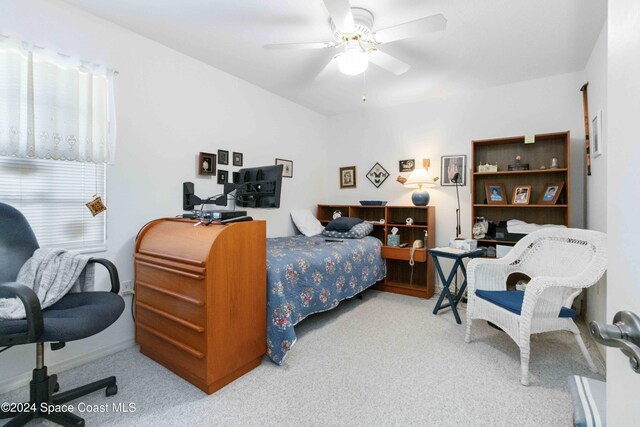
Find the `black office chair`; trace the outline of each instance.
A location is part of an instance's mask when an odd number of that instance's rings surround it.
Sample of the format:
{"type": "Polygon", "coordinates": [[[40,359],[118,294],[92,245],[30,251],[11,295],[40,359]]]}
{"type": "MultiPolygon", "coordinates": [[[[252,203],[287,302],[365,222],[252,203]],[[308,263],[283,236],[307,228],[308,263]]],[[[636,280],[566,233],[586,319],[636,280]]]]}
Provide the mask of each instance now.
{"type": "Polygon", "coordinates": [[[39,246],[33,231],[24,216],[13,207],[0,202],[0,298],[9,298],[18,297],[24,305],[27,316],[25,320],[0,320],[0,347],[8,347],[21,344],[36,343],[36,365],[30,385],[30,402],[35,411],[18,413],[0,410],[0,418],[13,418],[6,426],[19,426],[25,424],[34,418],[41,417],[62,425],[75,426],[84,426],[84,420],[71,412],[40,412],[41,403],[59,405],[104,388],[107,396],[115,395],[117,391],[116,378],[112,376],[71,390],[55,394],[59,388],[56,375],[47,375],[47,368],[44,364],[44,343],[49,342],[53,351],[64,347],[65,342],[82,339],[97,334],[115,322],[124,310],[124,301],[119,295],[119,280],[117,270],[113,263],[104,259],[91,259],[90,263],[101,264],[108,270],[111,281],[111,292],[85,292],[68,294],[50,307],[42,310],[36,294],[28,287],[15,283],[19,270],[39,246]]]}

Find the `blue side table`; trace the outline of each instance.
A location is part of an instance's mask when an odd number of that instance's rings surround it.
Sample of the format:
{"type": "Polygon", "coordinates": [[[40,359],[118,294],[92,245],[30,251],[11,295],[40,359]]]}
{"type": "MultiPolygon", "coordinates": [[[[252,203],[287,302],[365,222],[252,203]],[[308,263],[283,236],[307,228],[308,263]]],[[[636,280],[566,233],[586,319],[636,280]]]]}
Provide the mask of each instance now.
{"type": "Polygon", "coordinates": [[[467,280],[466,269],[463,262],[464,258],[476,258],[484,255],[485,249],[478,249],[471,251],[463,251],[446,247],[444,248],[435,248],[428,250],[432,257],[439,277],[443,285],[443,289],[432,313],[436,315],[440,309],[450,307],[458,324],[462,323],[457,310],[457,306],[463,295],[467,285],[467,280]],[[459,267],[462,272],[464,280],[458,293],[454,300],[452,296],[449,288],[459,267]],[[454,264],[447,279],[445,276],[440,265],[439,258],[454,259],[454,264]],[[443,304],[445,296],[448,300],[448,303],[443,304]]]}

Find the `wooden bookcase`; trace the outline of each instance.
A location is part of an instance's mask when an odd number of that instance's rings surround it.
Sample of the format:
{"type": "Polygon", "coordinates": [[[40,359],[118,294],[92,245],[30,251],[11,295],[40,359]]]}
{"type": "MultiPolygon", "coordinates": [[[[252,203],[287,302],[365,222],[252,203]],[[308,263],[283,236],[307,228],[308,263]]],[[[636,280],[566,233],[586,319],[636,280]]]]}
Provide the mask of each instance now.
{"type": "Polygon", "coordinates": [[[343,216],[357,217],[367,221],[373,221],[374,229],[371,235],[383,241],[382,256],[386,260],[387,272],[387,277],[374,288],[381,290],[424,298],[429,298],[433,295],[435,287],[435,272],[433,262],[426,249],[435,247],[435,207],[431,206],[424,207],[408,206],[379,206],[339,205],[319,204],[317,208],[317,217],[324,226],[331,221],[334,211],[339,210],[343,216]],[[408,247],[403,248],[386,246],[387,236],[393,227],[399,228],[400,243],[407,243],[408,247]],[[411,247],[415,240],[424,240],[425,236],[427,230],[426,248],[416,250],[414,255],[413,280],[411,276],[411,267],[409,263],[411,247]],[[409,217],[414,220],[414,224],[409,226],[405,221],[409,217]],[[383,219],[384,223],[379,222],[383,219]]]}
{"type": "MultiPolygon", "coordinates": [[[[497,224],[510,219],[518,219],[529,223],[570,225],[570,205],[569,201],[570,187],[570,132],[561,132],[535,135],[535,143],[525,144],[525,136],[472,141],[472,156],[471,187],[472,197],[471,226],[475,223],[475,218],[480,216],[497,224]],[[504,183],[508,204],[487,204],[485,189],[486,183],[493,184],[504,183]],[[547,183],[565,182],[556,205],[538,204],[539,198],[547,183]],[[531,185],[531,196],[530,203],[525,205],[515,205],[511,204],[514,187],[531,185]],[[530,170],[509,171],[507,166],[514,163],[517,155],[521,155],[521,163],[528,163],[530,170]],[[498,164],[498,171],[482,173],[477,171],[480,163],[498,164]],[[558,169],[550,169],[551,157],[556,157],[560,163],[558,169]],[[547,169],[540,169],[540,165],[545,165],[547,169]]],[[[490,246],[496,244],[515,244],[515,241],[499,241],[488,239],[478,239],[481,246],[490,246]]]]}

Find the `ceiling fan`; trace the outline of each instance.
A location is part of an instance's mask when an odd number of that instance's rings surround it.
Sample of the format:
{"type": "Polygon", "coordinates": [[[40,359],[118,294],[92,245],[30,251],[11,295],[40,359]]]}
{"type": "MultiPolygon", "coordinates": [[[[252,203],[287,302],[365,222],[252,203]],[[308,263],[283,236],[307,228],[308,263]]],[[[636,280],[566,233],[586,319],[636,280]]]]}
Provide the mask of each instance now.
{"type": "Polygon", "coordinates": [[[301,43],[269,44],[262,46],[266,49],[278,50],[283,49],[340,49],[318,76],[318,78],[337,66],[341,73],[348,75],[357,75],[363,73],[367,68],[370,62],[396,75],[400,75],[411,69],[410,65],[380,50],[380,45],[430,33],[445,30],[447,21],[442,14],[437,14],[384,29],[373,31],[374,17],[372,13],[366,9],[351,7],[349,0],[323,0],[331,18],[331,28],[333,32],[333,41],[323,42],[301,43]]]}

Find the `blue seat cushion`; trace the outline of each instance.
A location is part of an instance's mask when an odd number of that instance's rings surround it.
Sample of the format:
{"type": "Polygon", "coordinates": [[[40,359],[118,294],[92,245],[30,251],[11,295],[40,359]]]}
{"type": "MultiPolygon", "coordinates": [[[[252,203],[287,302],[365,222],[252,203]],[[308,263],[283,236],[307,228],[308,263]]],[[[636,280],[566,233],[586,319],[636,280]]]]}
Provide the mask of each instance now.
{"type": "MultiPolygon", "coordinates": [[[[123,311],[125,306],[123,298],[116,294],[109,292],[82,292],[82,293],[69,293],[53,305],[42,311],[43,321],[43,332],[36,342],[67,342],[82,339],[96,334],[105,329],[117,320],[123,311]]],[[[27,320],[0,320],[0,335],[7,335],[17,333],[23,333],[27,331],[27,320]]]]}
{"type": "MultiPolygon", "coordinates": [[[[515,314],[520,315],[524,298],[524,291],[517,290],[513,291],[498,291],[476,290],[475,295],[481,298],[507,310],[515,314]]],[[[575,310],[566,307],[562,307],[558,317],[565,318],[574,318],[576,314],[575,310]]]]}

